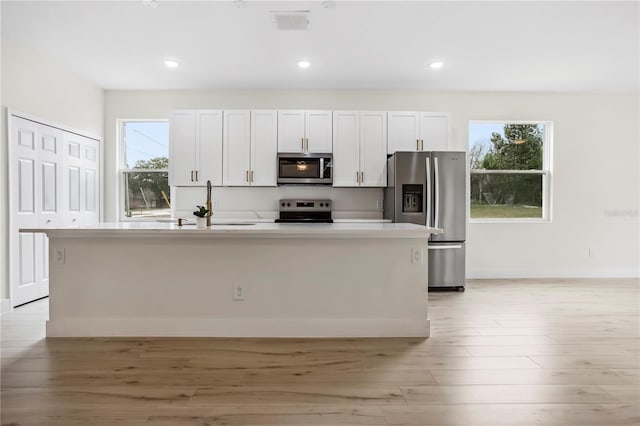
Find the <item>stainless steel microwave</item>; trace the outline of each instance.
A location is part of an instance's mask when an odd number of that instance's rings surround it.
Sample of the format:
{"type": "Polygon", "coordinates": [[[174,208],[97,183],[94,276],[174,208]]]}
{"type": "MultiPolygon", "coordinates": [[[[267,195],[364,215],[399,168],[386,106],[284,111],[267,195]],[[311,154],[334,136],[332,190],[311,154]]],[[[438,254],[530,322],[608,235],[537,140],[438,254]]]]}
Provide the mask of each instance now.
{"type": "Polygon", "coordinates": [[[278,153],[278,175],[277,182],[279,185],[284,184],[305,184],[328,185],[332,185],[332,154],[320,153],[311,153],[307,154],[299,153],[278,153]]]}

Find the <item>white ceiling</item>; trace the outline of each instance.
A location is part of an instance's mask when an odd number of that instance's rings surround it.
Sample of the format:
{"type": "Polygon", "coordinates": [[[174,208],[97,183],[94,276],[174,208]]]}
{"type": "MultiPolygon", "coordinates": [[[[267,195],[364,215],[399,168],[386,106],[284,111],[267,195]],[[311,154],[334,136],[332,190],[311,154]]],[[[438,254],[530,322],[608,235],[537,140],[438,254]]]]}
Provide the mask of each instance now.
{"type": "Polygon", "coordinates": [[[410,89],[441,91],[557,91],[561,92],[604,91],[639,91],[640,59],[639,2],[576,2],[456,2],[399,1],[355,2],[337,1],[334,8],[324,8],[319,1],[294,2],[246,1],[243,8],[230,1],[176,1],[158,0],[157,8],[147,8],[142,1],[37,1],[1,1],[3,35],[58,61],[105,89],[194,89],[217,88],[262,89],[410,89]],[[310,10],[311,25],[310,31],[275,31],[269,14],[270,10],[310,10]],[[163,60],[169,57],[179,59],[181,66],[173,71],[164,68],[163,60]],[[427,65],[435,60],[444,60],[445,66],[436,72],[427,65]],[[301,70],[295,65],[302,58],[313,63],[309,69],[301,70]]]}

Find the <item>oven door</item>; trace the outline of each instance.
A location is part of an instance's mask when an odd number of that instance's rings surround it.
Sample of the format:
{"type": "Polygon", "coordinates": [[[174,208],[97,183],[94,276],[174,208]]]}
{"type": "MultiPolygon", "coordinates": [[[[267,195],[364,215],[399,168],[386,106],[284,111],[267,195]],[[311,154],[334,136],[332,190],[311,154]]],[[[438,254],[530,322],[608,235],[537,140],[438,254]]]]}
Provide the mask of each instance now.
{"type": "Polygon", "coordinates": [[[330,170],[330,166],[331,159],[325,154],[278,154],[278,184],[321,184],[330,185],[332,182],[330,170]]]}

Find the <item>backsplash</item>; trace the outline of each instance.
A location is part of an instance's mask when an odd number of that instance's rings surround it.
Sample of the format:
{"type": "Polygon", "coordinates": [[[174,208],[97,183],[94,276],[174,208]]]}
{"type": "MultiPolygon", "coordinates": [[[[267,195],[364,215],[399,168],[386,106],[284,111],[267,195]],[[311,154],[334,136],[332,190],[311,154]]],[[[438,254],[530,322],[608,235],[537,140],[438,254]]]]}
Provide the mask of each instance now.
{"type": "MultiPolygon", "coordinates": [[[[382,203],[384,188],[337,188],[317,186],[281,186],[279,187],[214,187],[212,193],[212,203],[215,218],[261,219],[274,219],[278,217],[278,200],[286,198],[324,198],[332,201],[334,219],[382,219],[383,215],[382,203]]],[[[206,200],[206,187],[172,187],[172,217],[191,217],[196,205],[204,205],[206,200]]]]}

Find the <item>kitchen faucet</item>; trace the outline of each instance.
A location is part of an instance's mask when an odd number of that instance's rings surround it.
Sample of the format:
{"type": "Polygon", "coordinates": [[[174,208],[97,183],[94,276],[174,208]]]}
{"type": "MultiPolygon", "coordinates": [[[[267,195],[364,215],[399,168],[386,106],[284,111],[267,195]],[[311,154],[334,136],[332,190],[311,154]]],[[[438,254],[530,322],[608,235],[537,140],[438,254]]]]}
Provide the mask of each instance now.
{"type": "Polygon", "coordinates": [[[208,211],[206,218],[206,226],[209,227],[211,226],[212,206],[211,195],[212,189],[212,185],[210,180],[208,180],[207,183],[207,193],[206,204],[206,208],[208,211]]]}

